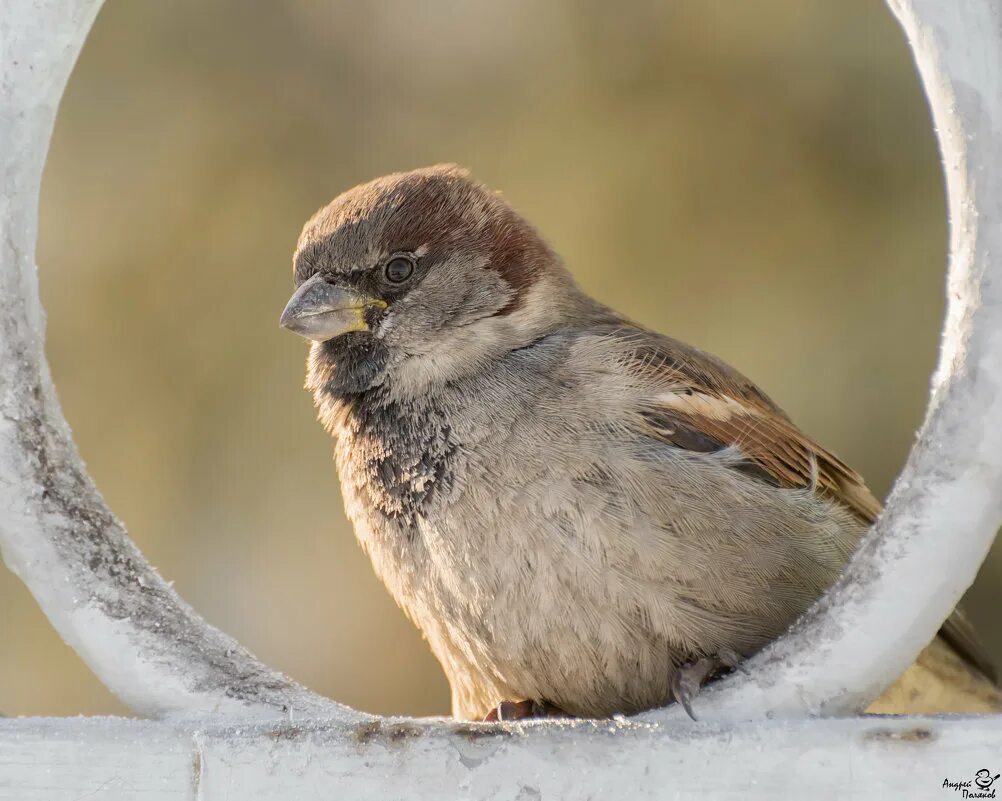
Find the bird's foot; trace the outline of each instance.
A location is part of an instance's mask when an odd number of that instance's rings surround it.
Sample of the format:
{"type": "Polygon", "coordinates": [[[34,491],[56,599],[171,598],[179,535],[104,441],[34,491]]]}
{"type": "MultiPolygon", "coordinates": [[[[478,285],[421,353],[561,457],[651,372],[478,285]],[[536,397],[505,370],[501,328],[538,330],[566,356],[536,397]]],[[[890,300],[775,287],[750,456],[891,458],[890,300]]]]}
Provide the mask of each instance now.
{"type": "Polygon", "coordinates": [[[483,722],[499,722],[572,716],[554,705],[544,701],[540,702],[529,700],[514,701],[506,700],[500,703],[483,718],[483,722]]]}
{"type": "Polygon", "coordinates": [[[671,691],[676,701],[681,704],[690,718],[694,721],[698,720],[693,711],[692,702],[698,695],[706,681],[711,676],[728,670],[741,669],[742,657],[730,648],[719,649],[714,655],[701,657],[682,665],[676,670],[671,679],[671,691]]]}

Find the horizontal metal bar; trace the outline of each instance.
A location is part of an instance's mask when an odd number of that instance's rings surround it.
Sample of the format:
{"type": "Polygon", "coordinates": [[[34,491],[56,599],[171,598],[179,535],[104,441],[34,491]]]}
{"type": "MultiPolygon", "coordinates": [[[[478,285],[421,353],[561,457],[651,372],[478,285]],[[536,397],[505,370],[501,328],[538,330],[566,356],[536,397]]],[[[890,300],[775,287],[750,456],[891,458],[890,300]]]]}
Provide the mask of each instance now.
{"type": "Polygon", "coordinates": [[[137,799],[187,799],[203,801],[283,799],[521,799],[835,799],[856,798],[961,799],[965,781],[970,792],[1002,770],[1002,718],[953,716],[936,718],[865,717],[840,719],[770,721],[737,725],[683,723],[666,726],[623,721],[562,723],[549,721],[524,725],[466,724],[437,720],[389,719],[354,723],[313,721],[216,726],[197,723],[175,724],[115,718],[23,719],[0,721],[0,799],[59,801],[137,799]]]}

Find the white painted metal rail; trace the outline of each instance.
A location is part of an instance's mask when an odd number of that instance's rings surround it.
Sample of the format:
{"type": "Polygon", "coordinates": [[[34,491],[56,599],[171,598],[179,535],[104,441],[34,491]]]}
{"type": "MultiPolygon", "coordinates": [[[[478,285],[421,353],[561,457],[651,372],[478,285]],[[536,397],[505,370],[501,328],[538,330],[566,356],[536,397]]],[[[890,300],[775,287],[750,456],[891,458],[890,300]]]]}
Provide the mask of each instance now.
{"type": "Polygon", "coordinates": [[[1002,730],[992,718],[969,720],[876,718],[771,721],[733,725],[684,723],[670,727],[635,724],[536,724],[512,732],[489,726],[404,720],[324,724],[187,725],[99,718],[93,719],[33,719],[0,723],[0,801],[108,801],[163,800],[291,801],[295,799],[391,800],[498,799],[541,801],[552,799],[627,801],[686,798],[750,801],[792,798],[817,800],[905,798],[910,801],[962,799],[961,792],[943,787],[945,781],[974,783],[978,770],[995,767],[992,777],[1002,769],[1002,730]]]}
{"type": "Polygon", "coordinates": [[[943,781],[973,782],[976,770],[1002,771],[1002,718],[880,719],[853,716],[895,679],[933,635],[975,575],[1002,520],[1002,0],[887,0],[907,35],[928,95],[943,154],[951,220],[947,318],[927,416],[887,508],[836,587],[782,639],[749,662],[748,671],[713,685],[698,700],[703,723],[691,724],[671,706],[627,723],[540,723],[523,726],[376,719],[319,696],[259,662],[231,638],[205,623],[150,567],[101,498],[82,465],[56,399],[44,354],[44,314],[39,302],[35,254],[40,176],[63,87],[102,0],[1,0],[0,19],[0,545],[6,565],[23,579],[54,626],[108,687],[148,720],[0,720],[0,798],[557,798],[954,797],[943,781]]]}

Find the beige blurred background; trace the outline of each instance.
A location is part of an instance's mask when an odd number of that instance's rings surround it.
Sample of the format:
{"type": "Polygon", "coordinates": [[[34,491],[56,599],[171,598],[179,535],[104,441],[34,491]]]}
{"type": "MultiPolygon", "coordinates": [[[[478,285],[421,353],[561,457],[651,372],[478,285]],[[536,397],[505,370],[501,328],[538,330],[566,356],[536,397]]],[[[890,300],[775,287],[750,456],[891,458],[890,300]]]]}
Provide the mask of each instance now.
{"type": "MultiPolygon", "coordinates": [[[[328,441],[302,388],[305,345],[276,325],[291,286],[290,255],[303,220],[338,191],[382,173],[443,161],[462,162],[505,195],[548,235],[586,288],[645,323],[714,351],[757,380],[804,428],[863,472],[879,495],[887,492],[921,420],[942,311],[945,232],[941,179],[925,103],[902,36],[880,0],[673,0],[608,2],[291,0],[248,4],[245,0],[108,0],[68,87],[44,184],[39,264],[49,323],[49,354],[64,407],[93,476],[146,555],[196,608],[267,661],[317,690],[369,711],[422,714],[447,712],[447,685],[422,641],[375,580],[344,519],[328,441]]],[[[4,652],[0,667],[0,708],[11,715],[124,712],[52,630],[16,577],[0,571],[4,652]]],[[[999,613],[1002,552],[997,549],[968,599],[972,616],[1002,663],[999,613]]]]}

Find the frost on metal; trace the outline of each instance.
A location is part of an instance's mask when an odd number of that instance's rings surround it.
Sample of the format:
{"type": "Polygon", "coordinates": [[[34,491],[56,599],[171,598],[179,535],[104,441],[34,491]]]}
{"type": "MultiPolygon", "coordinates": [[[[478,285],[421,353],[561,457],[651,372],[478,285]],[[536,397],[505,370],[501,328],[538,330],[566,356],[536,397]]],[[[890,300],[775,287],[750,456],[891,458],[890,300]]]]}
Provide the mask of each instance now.
{"type": "MultiPolygon", "coordinates": [[[[839,583],[791,632],[747,664],[749,672],[713,685],[699,700],[704,720],[741,720],[857,712],[889,685],[927,643],[973,579],[1002,520],[1002,268],[1002,85],[1002,0],[889,0],[912,45],[939,132],[948,184],[951,225],[948,316],[928,413],[918,440],[882,516],[839,583]]],[[[102,0],[1,0],[0,5],[0,475],[0,544],[6,564],[23,579],[61,635],[79,652],[103,682],[140,713],[154,717],[325,718],[336,722],[331,748],[348,750],[348,727],[385,725],[311,693],[260,663],[230,638],[205,623],[149,566],[97,493],[78,455],[56,398],[43,353],[44,325],[34,261],[40,177],[58,103],[71,67],[102,0]]],[[[677,718],[672,707],[651,713],[632,725],[666,733],[650,722],[677,718]]],[[[442,724],[424,723],[418,734],[445,732],[442,724]]],[[[549,724],[554,730],[582,732],[584,725],[549,724]]],[[[546,725],[532,727],[548,738],[546,725]]]]}
{"type": "Polygon", "coordinates": [[[979,769],[991,767],[989,778],[999,772],[1002,732],[992,718],[960,720],[947,718],[867,718],[772,721],[732,725],[683,723],[669,727],[631,722],[584,722],[511,726],[381,720],[350,724],[216,724],[206,721],[179,724],[94,718],[0,720],[0,801],[131,801],[156,798],[183,801],[289,801],[293,799],[428,799],[500,799],[520,801],[599,799],[638,801],[685,798],[755,801],[789,798],[834,801],[846,799],[906,798],[910,801],[961,799],[962,793],[943,787],[945,780],[974,788],[979,769]]]}

